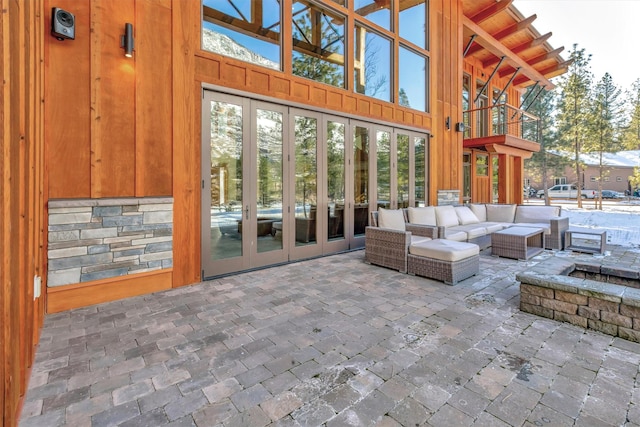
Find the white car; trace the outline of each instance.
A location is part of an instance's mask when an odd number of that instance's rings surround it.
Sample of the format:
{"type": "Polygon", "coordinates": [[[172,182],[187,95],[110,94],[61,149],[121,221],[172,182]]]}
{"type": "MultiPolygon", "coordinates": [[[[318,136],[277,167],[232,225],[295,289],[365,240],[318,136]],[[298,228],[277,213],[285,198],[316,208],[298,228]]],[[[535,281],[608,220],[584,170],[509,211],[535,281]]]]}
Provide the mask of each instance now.
{"type": "MultiPolygon", "coordinates": [[[[548,189],[549,198],[564,199],[577,199],[578,190],[575,185],[563,184],[555,185],[548,189]]],[[[581,192],[581,199],[595,199],[597,192],[594,190],[582,189],[581,192]]],[[[539,190],[536,197],[543,198],[544,196],[544,190],[539,190]]]]}

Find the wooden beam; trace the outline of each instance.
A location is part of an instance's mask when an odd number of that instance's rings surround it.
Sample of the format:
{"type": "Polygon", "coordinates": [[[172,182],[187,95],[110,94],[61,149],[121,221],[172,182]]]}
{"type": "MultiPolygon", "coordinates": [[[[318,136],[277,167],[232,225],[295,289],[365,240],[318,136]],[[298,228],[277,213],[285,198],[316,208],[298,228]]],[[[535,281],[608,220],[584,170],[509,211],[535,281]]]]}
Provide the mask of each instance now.
{"type": "MultiPolygon", "coordinates": [[[[551,37],[552,33],[550,32],[540,37],[529,41],[528,41],[517,46],[510,50],[516,54],[521,54],[527,50],[540,45],[547,41],[551,37]]],[[[487,68],[492,66],[499,62],[499,58],[493,57],[483,62],[483,67],[487,68]]]]}
{"type": "MultiPolygon", "coordinates": [[[[539,71],[543,75],[548,79],[559,75],[563,74],[569,66],[574,60],[568,60],[563,62],[562,62],[539,71]]],[[[521,77],[514,80],[514,85],[523,85],[523,87],[528,87],[527,79],[521,77]]]]}
{"type": "MultiPolygon", "coordinates": [[[[528,28],[533,22],[537,17],[537,15],[533,15],[519,22],[505,28],[496,33],[491,35],[494,39],[499,41],[518,32],[522,31],[528,28]]],[[[484,49],[484,47],[478,44],[477,44],[470,49],[469,50],[468,55],[472,55],[484,49]]],[[[463,17],[467,20],[469,18],[463,17]]]]}
{"type": "MultiPolygon", "coordinates": [[[[550,59],[555,58],[564,50],[564,46],[543,54],[531,59],[526,62],[533,67],[534,66],[539,63],[550,59]]],[[[516,68],[508,67],[499,72],[500,77],[504,77],[514,72],[516,68]]]]}
{"type": "Polygon", "coordinates": [[[469,18],[477,24],[479,24],[487,20],[501,12],[510,6],[513,0],[502,0],[502,1],[494,3],[469,18]]]}
{"type": "Polygon", "coordinates": [[[553,83],[550,81],[534,68],[528,64],[521,58],[515,54],[486,31],[467,17],[463,16],[461,19],[464,26],[472,32],[478,35],[476,42],[482,45],[494,55],[500,57],[505,56],[507,63],[515,68],[521,67],[520,73],[525,76],[534,81],[539,81],[550,89],[554,87],[553,83]]]}

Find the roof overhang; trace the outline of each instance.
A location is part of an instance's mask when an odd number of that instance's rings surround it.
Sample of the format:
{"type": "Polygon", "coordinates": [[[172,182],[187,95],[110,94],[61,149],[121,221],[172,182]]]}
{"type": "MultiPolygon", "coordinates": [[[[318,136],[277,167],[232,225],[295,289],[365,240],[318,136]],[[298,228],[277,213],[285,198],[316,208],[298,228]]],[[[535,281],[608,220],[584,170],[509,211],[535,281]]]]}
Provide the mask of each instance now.
{"type": "Polygon", "coordinates": [[[512,85],[519,87],[526,87],[537,83],[548,90],[555,86],[550,79],[567,71],[570,61],[565,61],[560,55],[564,48],[553,48],[548,42],[552,33],[541,35],[532,25],[536,18],[536,14],[525,18],[512,4],[512,0],[462,0],[463,10],[462,24],[466,57],[474,59],[482,63],[483,67],[488,69],[498,67],[498,75],[503,78],[513,76],[512,85]]]}

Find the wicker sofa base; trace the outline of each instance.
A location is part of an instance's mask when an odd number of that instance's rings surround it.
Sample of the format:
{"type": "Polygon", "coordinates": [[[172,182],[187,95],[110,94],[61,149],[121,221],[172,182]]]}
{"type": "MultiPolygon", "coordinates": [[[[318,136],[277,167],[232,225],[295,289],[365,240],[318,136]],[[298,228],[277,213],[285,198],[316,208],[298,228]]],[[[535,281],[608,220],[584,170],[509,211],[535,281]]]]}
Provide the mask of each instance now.
{"type": "Polygon", "coordinates": [[[479,273],[479,255],[475,255],[464,259],[452,262],[408,254],[408,273],[441,281],[447,284],[454,285],[463,280],[473,276],[479,273]]]}

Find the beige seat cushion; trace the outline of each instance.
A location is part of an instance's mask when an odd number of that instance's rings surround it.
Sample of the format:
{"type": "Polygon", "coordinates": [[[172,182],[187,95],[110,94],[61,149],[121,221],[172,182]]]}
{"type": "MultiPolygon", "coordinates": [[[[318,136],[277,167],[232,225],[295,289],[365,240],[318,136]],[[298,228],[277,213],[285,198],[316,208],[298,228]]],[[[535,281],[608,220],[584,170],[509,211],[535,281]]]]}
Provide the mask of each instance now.
{"type": "Polygon", "coordinates": [[[435,207],[431,206],[427,207],[409,207],[407,213],[408,211],[408,217],[409,223],[422,225],[437,226],[435,207]]]}
{"type": "Polygon", "coordinates": [[[467,233],[464,231],[460,231],[449,229],[445,229],[445,239],[455,241],[462,242],[466,242],[467,238],[467,233]]]}
{"type": "Polygon", "coordinates": [[[466,225],[461,225],[453,227],[449,230],[454,231],[462,231],[467,233],[467,240],[478,237],[483,236],[487,234],[487,229],[481,224],[468,224],[466,225]]]}
{"type": "Polygon", "coordinates": [[[411,235],[411,245],[416,244],[418,244],[432,240],[431,238],[427,237],[426,237],[411,235]]]}
{"type": "Polygon", "coordinates": [[[463,225],[472,224],[476,224],[480,222],[476,215],[472,212],[470,208],[466,206],[458,206],[454,208],[458,219],[459,224],[463,225]]]}
{"type": "Polygon", "coordinates": [[[409,246],[409,252],[413,255],[420,256],[449,262],[462,260],[479,254],[479,246],[474,244],[441,239],[436,239],[431,241],[409,246]]]}
{"type": "Polygon", "coordinates": [[[401,231],[406,231],[404,216],[402,210],[399,209],[391,210],[380,208],[378,211],[378,224],[380,228],[386,228],[401,231]]]}
{"type": "Polygon", "coordinates": [[[486,205],[487,217],[487,221],[493,222],[512,223],[514,222],[516,208],[515,204],[490,204],[486,205]]]}
{"type": "Polygon", "coordinates": [[[535,223],[526,222],[522,223],[516,223],[512,225],[520,227],[538,228],[543,229],[545,235],[549,235],[551,232],[550,224],[546,223],[535,223]]]}
{"type": "Polygon", "coordinates": [[[458,217],[455,211],[454,206],[448,205],[442,206],[436,206],[435,208],[437,223],[438,227],[439,226],[449,227],[459,225],[458,217]]]}
{"type": "Polygon", "coordinates": [[[494,232],[499,231],[505,228],[505,224],[501,223],[488,222],[484,222],[480,224],[480,225],[484,226],[487,231],[488,235],[494,232]]]}

